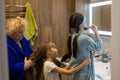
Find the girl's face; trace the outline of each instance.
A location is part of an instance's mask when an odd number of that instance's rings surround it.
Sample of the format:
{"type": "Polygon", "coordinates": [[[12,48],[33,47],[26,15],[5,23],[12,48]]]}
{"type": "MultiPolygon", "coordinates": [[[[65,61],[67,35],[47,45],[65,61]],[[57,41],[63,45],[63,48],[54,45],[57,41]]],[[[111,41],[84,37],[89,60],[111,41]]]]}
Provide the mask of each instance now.
{"type": "Polygon", "coordinates": [[[53,48],[50,48],[48,53],[50,57],[52,57],[54,59],[58,56],[58,52],[56,48],[55,47],[51,47],[53,48]]]}

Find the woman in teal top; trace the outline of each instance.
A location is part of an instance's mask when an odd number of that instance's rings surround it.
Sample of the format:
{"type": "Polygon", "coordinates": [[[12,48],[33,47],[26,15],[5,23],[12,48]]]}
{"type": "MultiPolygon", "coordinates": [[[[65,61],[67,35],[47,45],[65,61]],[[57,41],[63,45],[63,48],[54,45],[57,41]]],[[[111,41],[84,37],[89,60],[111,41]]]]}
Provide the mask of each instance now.
{"type": "Polygon", "coordinates": [[[84,34],[83,33],[83,32],[85,29],[86,28],[85,23],[85,17],[80,13],[73,13],[75,14],[71,15],[69,22],[70,29],[72,34],[69,36],[68,43],[68,49],[69,57],[71,58],[70,61],[70,68],[74,67],[82,63],[82,61],[86,58],[84,57],[88,57],[91,58],[91,62],[92,61],[90,65],[86,66],[82,69],[76,73],[72,75],[71,74],[70,80],[95,80],[94,68],[93,61],[92,51],[100,51],[102,48],[102,41],[99,37],[97,29],[97,27],[93,25],[90,27],[93,31],[95,35],[95,40],[94,40],[90,37],[84,34]]]}

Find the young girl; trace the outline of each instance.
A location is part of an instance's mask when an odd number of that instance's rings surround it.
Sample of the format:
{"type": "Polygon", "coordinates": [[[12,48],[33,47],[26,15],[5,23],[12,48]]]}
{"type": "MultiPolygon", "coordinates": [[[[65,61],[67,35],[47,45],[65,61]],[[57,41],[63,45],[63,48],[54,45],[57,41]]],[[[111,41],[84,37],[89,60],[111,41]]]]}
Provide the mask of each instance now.
{"type": "Polygon", "coordinates": [[[93,60],[93,56],[92,52],[97,52],[102,50],[102,39],[100,39],[97,28],[97,26],[93,25],[92,25],[89,27],[87,27],[86,24],[86,19],[84,15],[80,13],[75,13],[71,15],[69,21],[70,34],[68,40],[68,53],[69,53],[68,55],[70,59],[70,63],[69,67],[72,68],[77,65],[80,64],[81,64],[85,57],[89,57],[91,60],[91,64],[90,62],[89,66],[86,66],[76,73],[70,76],[70,80],[95,80],[94,64],[93,60]],[[95,39],[93,39],[90,37],[84,34],[84,30],[88,29],[89,28],[94,32],[95,39]]]}
{"type": "Polygon", "coordinates": [[[31,56],[32,59],[36,61],[35,67],[36,71],[35,80],[40,80],[40,76],[42,73],[42,69],[43,69],[45,80],[60,80],[59,76],[59,72],[61,74],[72,74],[83,68],[85,66],[89,64],[90,64],[91,60],[88,58],[87,58],[79,65],[69,70],[62,68],[58,67],[55,63],[55,60],[58,55],[58,53],[54,43],[52,42],[46,42],[41,44],[40,44],[33,54],[31,56]]]}

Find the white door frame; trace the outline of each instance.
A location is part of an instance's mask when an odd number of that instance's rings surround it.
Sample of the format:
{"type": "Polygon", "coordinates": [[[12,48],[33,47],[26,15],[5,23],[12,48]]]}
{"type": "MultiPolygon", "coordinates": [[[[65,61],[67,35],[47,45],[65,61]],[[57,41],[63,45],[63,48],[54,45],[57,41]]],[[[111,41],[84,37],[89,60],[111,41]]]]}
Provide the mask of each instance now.
{"type": "Polygon", "coordinates": [[[112,20],[111,18],[112,22],[111,20],[112,24],[112,40],[111,49],[112,59],[111,62],[112,60],[111,64],[112,72],[111,70],[112,79],[110,80],[120,80],[120,0],[112,0],[112,20]]]}
{"type": "Polygon", "coordinates": [[[4,2],[5,4],[4,0],[0,0],[0,80],[9,80],[8,75],[8,66],[7,55],[6,44],[6,40],[5,27],[5,17],[4,13],[5,11],[5,7],[3,6],[5,6],[4,2]]]}

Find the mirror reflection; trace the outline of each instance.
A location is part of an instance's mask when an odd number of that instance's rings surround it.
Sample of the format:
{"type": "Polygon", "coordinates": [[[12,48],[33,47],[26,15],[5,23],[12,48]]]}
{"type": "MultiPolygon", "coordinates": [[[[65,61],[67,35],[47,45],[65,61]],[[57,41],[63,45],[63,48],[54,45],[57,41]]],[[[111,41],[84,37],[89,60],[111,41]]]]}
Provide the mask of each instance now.
{"type": "Polygon", "coordinates": [[[92,11],[93,15],[92,13],[92,19],[93,23],[97,25],[99,30],[104,31],[111,31],[111,5],[110,4],[108,5],[101,6],[95,7],[94,6],[92,11]]]}
{"type": "MultiPolygon", "coordinates": [[[[90,9],[89,17],[90,15],[89,19],[90,23],[89,21],[90,25],[94,24],[98,26],[98,31],[99,29],[98,33],[102,35],[112,35],[111,30],[111,7],[112,1],[102,1],[104,2],[90,3],[90,5],[89,9],[90,7],[89,11],[90,9]]],[[[91,33],[92,33],[91,29],[90,32],[91,33]]]]}

